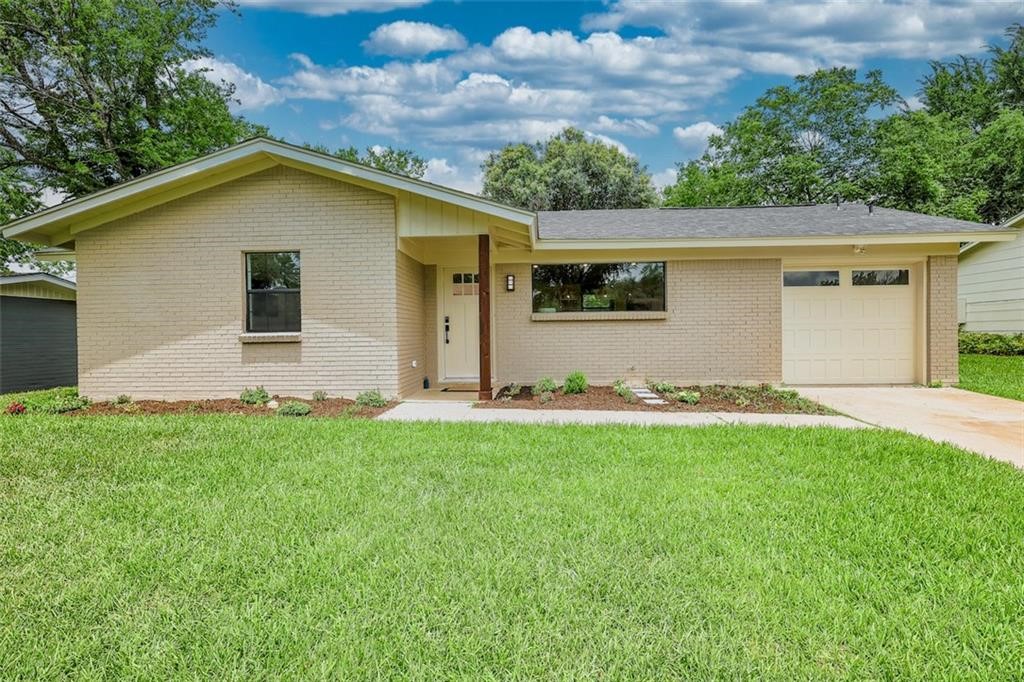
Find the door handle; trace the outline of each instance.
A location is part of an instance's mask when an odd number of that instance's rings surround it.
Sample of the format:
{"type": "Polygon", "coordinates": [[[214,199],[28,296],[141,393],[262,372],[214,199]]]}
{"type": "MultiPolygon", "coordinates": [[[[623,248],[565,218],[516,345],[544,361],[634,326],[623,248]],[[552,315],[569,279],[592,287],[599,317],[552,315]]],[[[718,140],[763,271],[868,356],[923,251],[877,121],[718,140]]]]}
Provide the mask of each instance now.
{"type": "Polygon", "coordinates": [[[444,321],[444,335],[445,345],[450,343],[449,335],[450,327],[450,320],[449,316],[445,316],[444,321]]]}

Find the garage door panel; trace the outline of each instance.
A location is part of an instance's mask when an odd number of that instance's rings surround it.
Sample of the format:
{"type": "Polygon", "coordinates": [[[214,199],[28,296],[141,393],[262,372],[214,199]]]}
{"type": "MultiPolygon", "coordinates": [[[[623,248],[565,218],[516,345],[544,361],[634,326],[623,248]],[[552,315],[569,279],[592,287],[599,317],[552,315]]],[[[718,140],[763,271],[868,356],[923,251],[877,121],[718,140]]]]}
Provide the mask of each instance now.
{"type": "Polygon", "coordinates": [[[839,286],[783,287],[783,376],[786,383],[912,383],[915,379],[915,302],[917,298],[915,284],[852,286],[850,269],[841,271],[839,286]]]}

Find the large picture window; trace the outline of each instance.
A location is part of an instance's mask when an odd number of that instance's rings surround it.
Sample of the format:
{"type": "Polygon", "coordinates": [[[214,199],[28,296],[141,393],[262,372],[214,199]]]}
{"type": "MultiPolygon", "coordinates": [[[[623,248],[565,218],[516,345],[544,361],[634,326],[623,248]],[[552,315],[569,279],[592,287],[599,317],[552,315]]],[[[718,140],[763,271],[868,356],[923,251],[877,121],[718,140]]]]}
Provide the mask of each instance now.
{"type": "Polygon", "coordinates": [[[296,332],[301,331],[300,278],[300,252],[274,252],[270,253],[246,253],[247,320],[246,331],[255,333],[296,332]]]}
{"type": "Polygon", "coordinates": [[[549,265],[534,265],[532,274],[533,290],[533,311],[539,313],[572,312],[665,311],[665,262],[649,262],[645,263],[616,263],[549,265]]]}

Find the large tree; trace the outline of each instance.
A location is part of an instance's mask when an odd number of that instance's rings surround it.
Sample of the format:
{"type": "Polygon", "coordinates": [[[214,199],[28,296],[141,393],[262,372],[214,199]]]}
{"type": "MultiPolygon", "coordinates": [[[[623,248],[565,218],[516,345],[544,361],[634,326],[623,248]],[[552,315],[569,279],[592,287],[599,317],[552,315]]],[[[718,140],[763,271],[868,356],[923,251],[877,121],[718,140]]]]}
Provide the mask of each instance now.
{"type": "MultiPolygon", "coordinates": [[[[0,0],[0,223],[39,208],[44,190],[58,196],[76,197],[206,153],[266,131],[229,112],[233,91],[231,85],[211,83],[202,73],[188,67],[189,61],[208,54],[200,43],[217,17],[218,0],[0,0]]],[[[25,257],[25,246],[4,239],[0,244],[0,268],[12,257],[25,257]]]]}
{"type": "Polygon", "coordinates": [[[495,200],[532,210],[567,210],[651,207],[659,202],[649,174],[639,162],[612,145],[588,138],[582,131],[568,127],[548,140],[531,144],[511,144],[491,154],[482,166],[484,172],[483,195],[495,200]]]}
{"type": "Polygon", "coordinates": [[[713,205],[731,205],[749,202],[770,204],[819,203],[836,199],[861,199],[866,195],[865,184],[871,173],[871,151],[874,146],[878,123],[877,114],[901,102],[897,92],[884,82],[879,71],[869,71],[863,80],[858,80],[856,69],[834,68],[796,77],[793,85],[771,88],[724,128],[722,134],[710,137],[708,150],[698,162],[682,166],[676,184],[665,191],[669,205],[691,205],[695,202],[713,205]],[[742,195],[739,203],[735,194],[738,189],[742,195]]]}

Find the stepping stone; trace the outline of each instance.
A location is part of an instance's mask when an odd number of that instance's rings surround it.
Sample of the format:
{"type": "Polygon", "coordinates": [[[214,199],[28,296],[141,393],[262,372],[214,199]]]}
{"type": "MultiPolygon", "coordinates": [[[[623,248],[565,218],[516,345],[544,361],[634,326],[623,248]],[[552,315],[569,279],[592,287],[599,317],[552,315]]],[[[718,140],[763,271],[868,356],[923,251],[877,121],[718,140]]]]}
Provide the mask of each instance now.
{"type": "Polygon", "coordinates": [[[642,399],[644,403],[652,405],[663,405],[668,403],[664,399],[658,398],[652,399],[642,399]]]}

